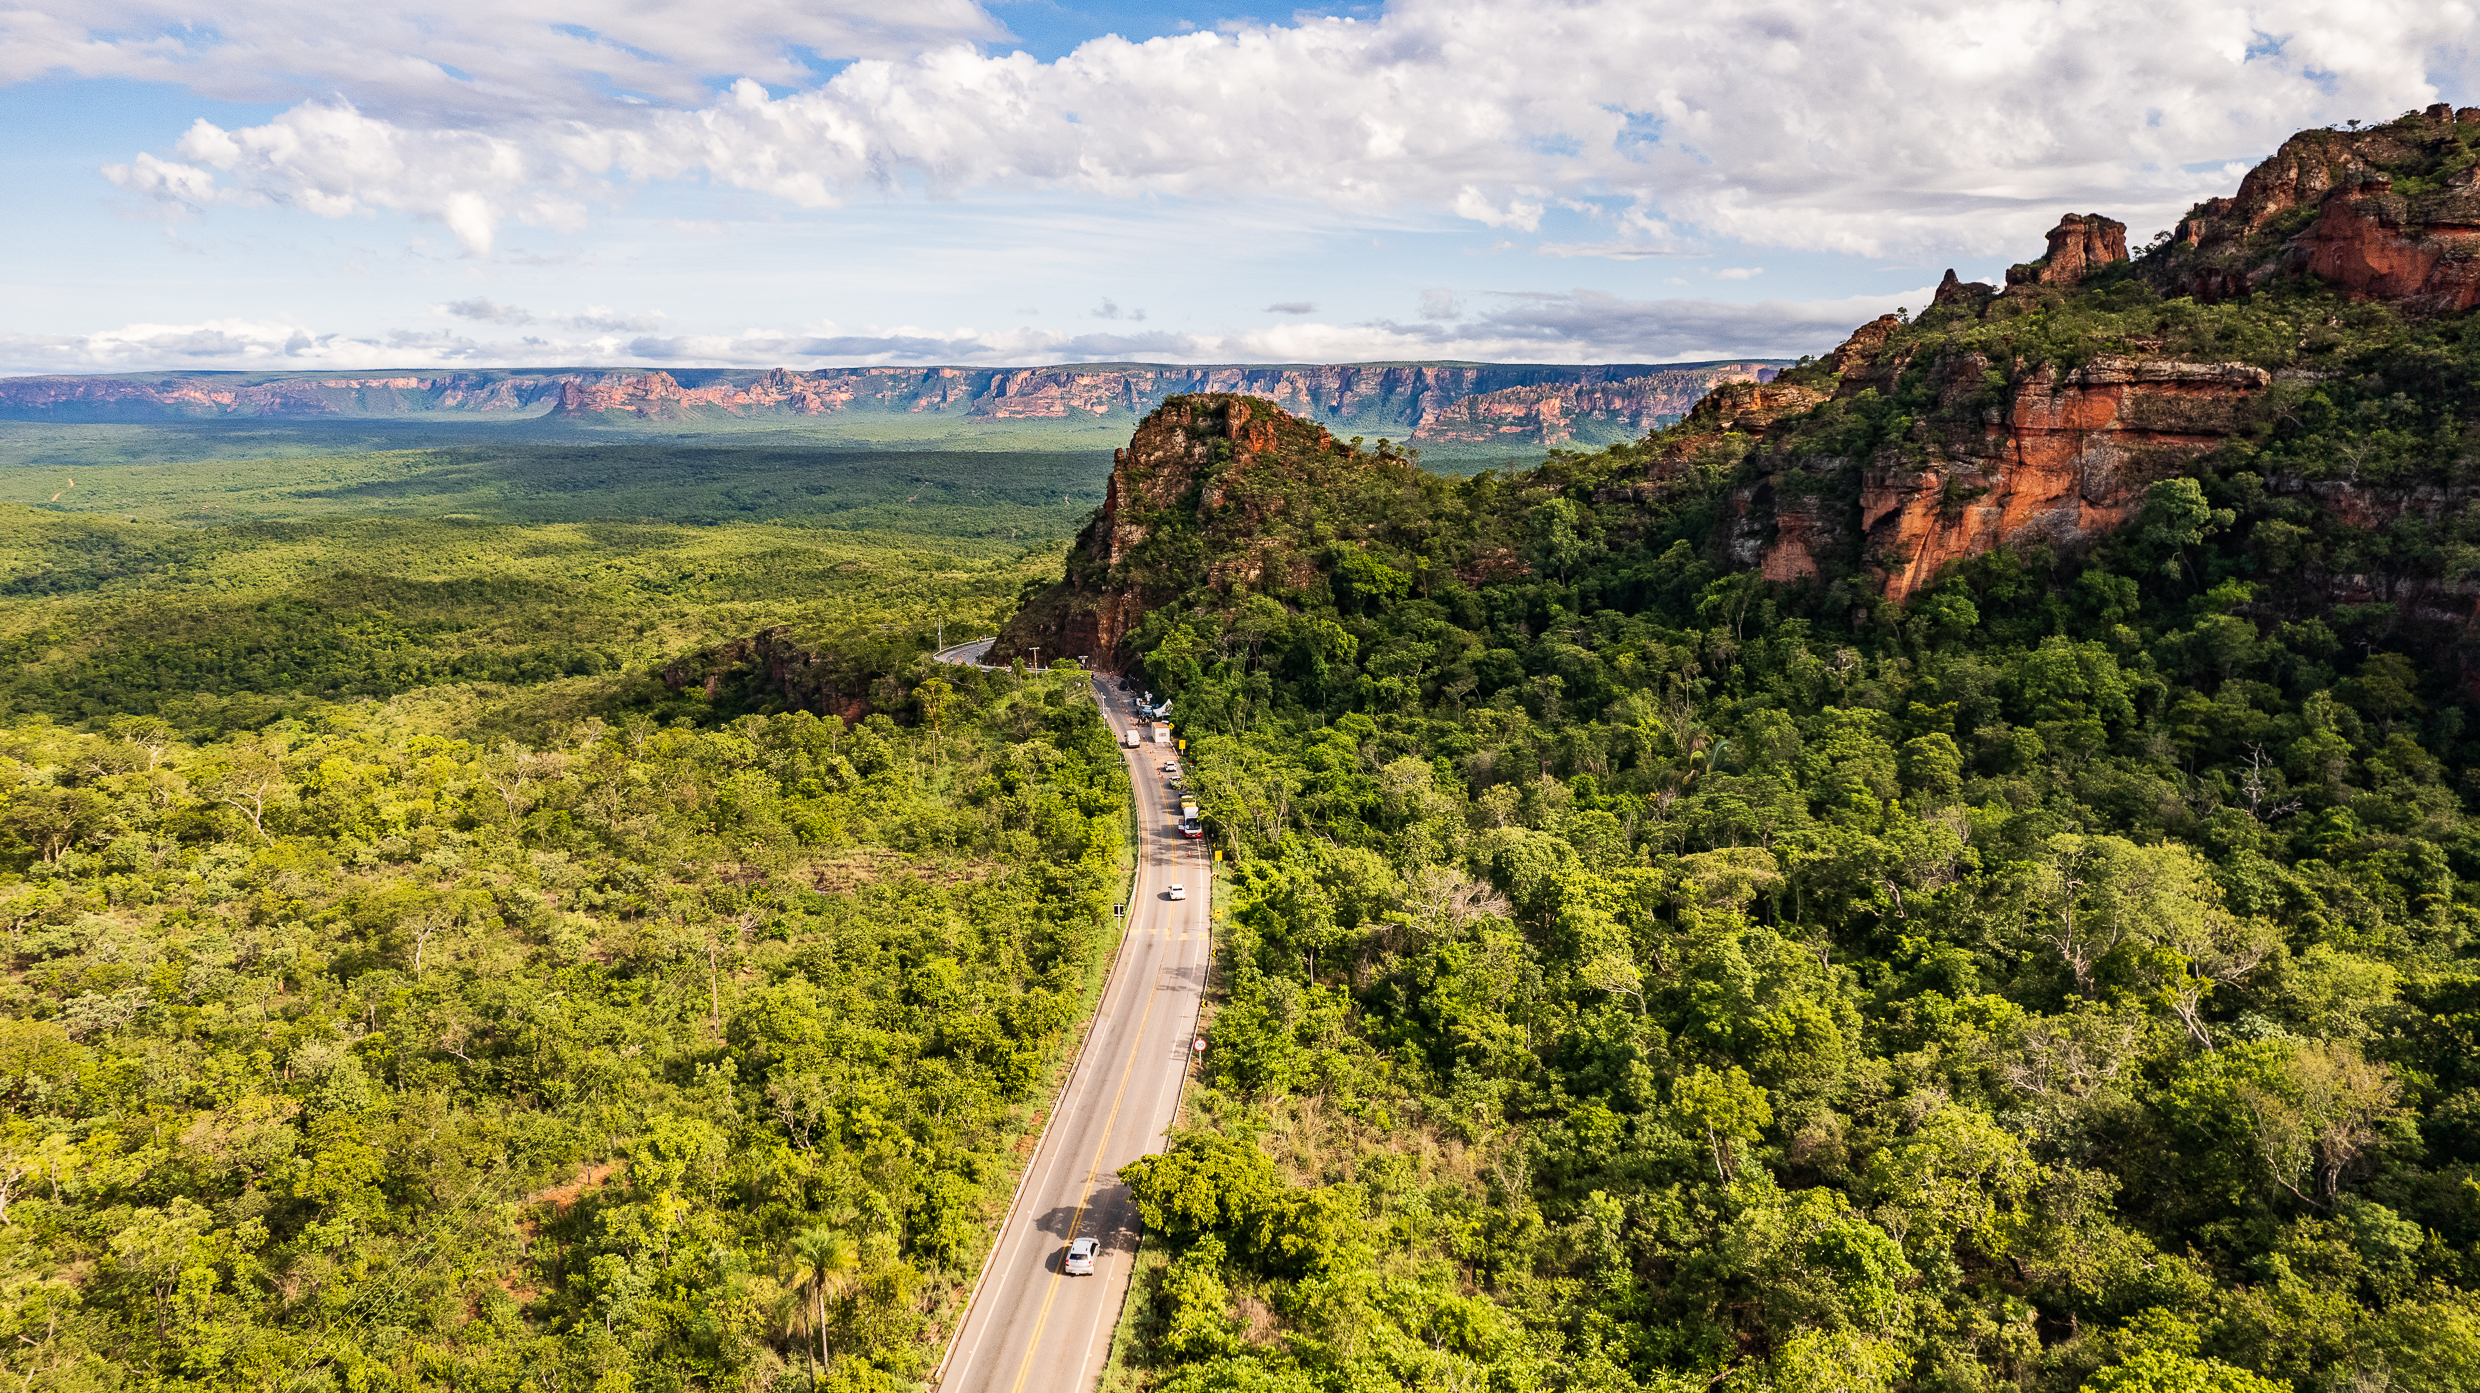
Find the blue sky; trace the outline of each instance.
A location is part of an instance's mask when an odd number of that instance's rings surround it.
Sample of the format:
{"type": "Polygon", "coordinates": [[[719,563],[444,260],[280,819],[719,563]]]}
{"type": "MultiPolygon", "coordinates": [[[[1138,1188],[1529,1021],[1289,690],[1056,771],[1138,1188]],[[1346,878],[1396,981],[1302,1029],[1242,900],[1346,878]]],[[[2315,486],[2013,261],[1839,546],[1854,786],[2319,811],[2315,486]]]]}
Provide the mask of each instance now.
{"type": "Polygon", "coordinates": [[[1308,10],[1035,0],[642,0],[623,9],[537,0],[375,0],[346,25],[309,0],[40,0],[0,16],[0,145],[15,215],[0,222],[0,372],[579,364],[1037,363],[1084,359],[1649,361],[1822,351],[1855,322],[1922,297],[1948,265],[1980,277],[2039,252],[2041,232],[2067,210],[2124,217],[2140,241],[2304,126],[2473,98],[2470,5],[2404,0],[2179,8],[2131,1],[1682,5],[1634,0],[1429,0],[1308,10]]]}

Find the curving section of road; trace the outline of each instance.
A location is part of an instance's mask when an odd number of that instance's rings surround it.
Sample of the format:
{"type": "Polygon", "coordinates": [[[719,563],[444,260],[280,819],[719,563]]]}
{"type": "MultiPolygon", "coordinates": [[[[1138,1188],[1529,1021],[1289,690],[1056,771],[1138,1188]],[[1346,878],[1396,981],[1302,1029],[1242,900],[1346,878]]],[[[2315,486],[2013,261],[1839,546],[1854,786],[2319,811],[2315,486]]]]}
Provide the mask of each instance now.
{"type": "MultiPolygon", "coordinates": [[[[1139,1222],[1116,1168],[1164,1146],[1189,1064],[1210,957],[1210,854],[1176,833],[1176,801],[1159,766],[1175,757],[1175,747],[1146,743],[1121,751],[1129,763],[1140,828],[1138,867],[1123,940],[1088,1038],[1020,1188],[1001,1235],[935,1382],[940,1393],[1087,1393],[1097,1382],[1131,1275],[1139,1222]],[[1063,1269],[1067,1245],[1081,1235],[1101,1242],[1093,1276],[1068,1276],[1063,1269]],[[1187,899],[1169,898],[1174,883],[1185,886],[1187,899]]],[[[1100,689],[1096,693],[1114,730],[1143,729],[1127,695],[1100,689]]],[[[987,646],[961,645],[939,655],[950,661],[979,662],[987,646]]]]}
{"type": "Polygon", "coordinates": [[[986,661],[989,650],[995,642],[995,637],[986,637],[942,649],[931,655],[935,661],[956,665],[977,666],[990,666],[986,661]]]}

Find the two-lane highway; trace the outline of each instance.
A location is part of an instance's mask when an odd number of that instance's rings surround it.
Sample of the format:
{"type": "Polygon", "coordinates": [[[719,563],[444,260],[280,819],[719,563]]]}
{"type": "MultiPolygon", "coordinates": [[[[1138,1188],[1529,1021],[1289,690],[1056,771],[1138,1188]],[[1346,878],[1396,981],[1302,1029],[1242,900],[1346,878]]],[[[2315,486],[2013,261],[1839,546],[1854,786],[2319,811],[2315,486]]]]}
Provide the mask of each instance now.
{"type": "MultiPolygon", "coordinates": [[[[1149,741],[1122,753],[1129,763],[1140,825],[1139,861],[1124,940],[1085,1045],[1024,1179],[996,1250],[938,1378],[939,1393],[1084,1393],[1096,1384],[1130,1276],[1139,1223],[1117,1167],[1161,1148],[1172,1123],[1190,1053],[1210,957],[1210,863],[1201,843],[1179,838],[1161,765],[1176,753],[1149,741]],[[1096,1237],[1103,1245],[1092,1276],[1068,1276],[1062,1268],[1066,1248],[1076,1236],[1096,1237]],[[1169,899],[1173,883],[1185,885],[1187,899],[1169,899]]],[[[1141,725],[1125,695],[1097,691],[1115,732],[1141,725]]]]}

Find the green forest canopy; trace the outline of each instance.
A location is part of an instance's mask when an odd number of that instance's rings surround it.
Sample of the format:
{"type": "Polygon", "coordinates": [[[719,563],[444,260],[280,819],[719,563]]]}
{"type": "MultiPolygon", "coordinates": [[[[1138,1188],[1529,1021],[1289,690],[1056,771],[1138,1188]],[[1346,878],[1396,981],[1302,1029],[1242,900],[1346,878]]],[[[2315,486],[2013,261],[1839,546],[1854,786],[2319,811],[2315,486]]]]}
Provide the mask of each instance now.
{"type": "MultiPolygon", "coordinates": [[[[2274,348],[2284,319],[2311,314],[2348,332],[2277,340],[2323,379],[2190,474],[2154,485],[2137,520],[2084,555],[2000,551],[1959,568],[1905,608],[1876,607],[1856,562],[1800,588],[1716,570],[1710,539],[1748,443],[1724,439],[1649,509],[1622,500],[1662,441],[1449,484],[1367,451],[1302,481],[1273,525],[1318,566],[1306,586],[1186,586],[1135,638],[1152,685],[1178,698],[1207,815],[1239,863],[1206,1091],[1172,1152],[1132,1176],[1173,1257],[1149,1288],[1142,1376],[1171,1389],[1548,1383],[1567,1387],[2457,1389],[2480,1381],[2480,842],[2465,807],[2480,772],[2451,641],[2396,604],[2333,605],[2325,581],[2339,572],[2405,587],[2468,577],[2470,503],[2361,530],[2266,486],[2266,471],[2452,487],[2471,466],[2464,427],[2480,355],[2469,321],[2417,324],[2295,292],[2203,313],[2118,279],[2013,326],[2030,343],[2100,316],[2274,348]]],[[[1819,414],[1837,454],[1860,459],[1907,427],[1909,378],[1891,398],[1819,414]]],[[[1150,516],[1132,577],[1195,533],[1177,505],[1150,516]]],[[[1924,371],[1950,326],[1917,324],[1924,371]]]]}
{"type": "MultiPolygon", "coordinates": [[[[2315,390],[2147,498],[2141,517],[2087,553],[2000,552],[1960,568],[1905,608],[1847,566],[1802,588],[1716,567],[1708,543],[1746,442],[1723,441],[1655,504],[1594,501],[1640,476],[1659,441],[1454,482],[1360,451],[1273,539],[1311,562],[1301,585],[1209,588],[1191,570],[1134,641],[1148,683],[1175,696],[1213,836],[1232,861],[1205,1085],[1164,1157],[1130,1169],[1157,1259],[1116,1378],[1165,1389],[2462,1390],[2480,1384],[2480,763],[2452,648],[2382,603],[2338,607],[2321,579],[2337,573],[2458,582],[2473,519],[2346,526],[2266,479],[2318,475],[2377,440],[2388,480],[2455,484],[2480,348],[2462,325],[2271,297],[2209,312],[2105,284],[2015,327],[2073,341],[2077,316],[2318,355],[2315,390]],[[2272,326],[2310,311],[2348,332],[2286,341],[2272,326]]],[[[426,607],[324,581],[373,536],[341,521],[261,538],[221,528],[55,546],[8,603],[20,642],[5,753],[9,1109],[2,1301],[27,1382],[71,1386],[879,1387],[918,1380],[950,1327],[1098,954],[1126,821],[1108,733],[1059,678],[933,670],[920,613],[995,617],[1056,552],[923,566],[828,557],[771,589],[749,527],[664,532],[654,555],[720,566],[666,598],[620,567],[550,602],[609,665],[466,673],[458,592],[426,607]],[[878,713],[850,727],[777,706],[762,685],[654,679],[686,652],[792,615],[825,576],[851,587],[805,631],[849,653],[878,713]],[[202,702],[212,617],[153,628],[135,588],[162,575],[173,608],[314,595],[339,615],[319,655],[244,669],[202,702]]],[[[1897,393],[1817,422],[1851,450],[1900,435],[1897,393]]],[[[582,544],[551,529],[491,531],[464,565],[582,544]]],[[[1176,508],[1152,520],[1165,558],[1195,548],[1176,508]]]]}

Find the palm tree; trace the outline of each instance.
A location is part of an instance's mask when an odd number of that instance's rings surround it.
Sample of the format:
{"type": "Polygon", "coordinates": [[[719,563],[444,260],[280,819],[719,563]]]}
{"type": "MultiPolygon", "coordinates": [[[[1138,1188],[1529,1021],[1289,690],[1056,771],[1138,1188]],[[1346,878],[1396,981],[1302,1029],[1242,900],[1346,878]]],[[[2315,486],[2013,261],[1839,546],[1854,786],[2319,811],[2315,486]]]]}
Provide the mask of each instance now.
{"type": "Polygon", "coordinates": [[[812,1382],[823,1376],[828,1361],[826,1305],[831,1295],[840,1295],[850,1284],[859,1265],[858,1245],[852,1237],[829,1225],[816,1225],[793,1234],[783,1260],[797,1297],[806,1299],[806,1314],[817,1335],[819,1369],[812,1382]]]}

